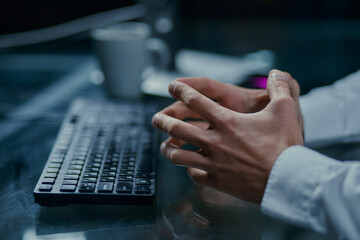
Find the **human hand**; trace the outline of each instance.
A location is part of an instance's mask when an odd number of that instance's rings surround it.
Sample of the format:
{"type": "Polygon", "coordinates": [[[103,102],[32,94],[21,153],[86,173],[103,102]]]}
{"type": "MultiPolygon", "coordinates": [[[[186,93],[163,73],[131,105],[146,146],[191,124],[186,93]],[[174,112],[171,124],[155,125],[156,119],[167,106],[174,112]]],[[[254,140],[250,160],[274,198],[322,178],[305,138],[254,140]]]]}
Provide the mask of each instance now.
{"type": "MultiPolygon", "coordinates": [[[[217,101],[221,105],[232,110],[242,113],[253,113],[262,110],[270,101],[267,90],[259,89],[249,89],[233,85],[220,82],[210,79],[202,77],[191,78],[190,76],[186,78],[180,78],[175,80],[178,82],[182,82],[190,86],[202,94],[213,100],[217,101]]],[[[178,101],[160,112],[182,120],[188,118],[201,119],[203,118],[185,106],[183,102],[178,101]]],[[[299,103],[300,87],[296,80],[295,81],[289,73],[282,72],[287,75],[291,92],[291,96],[294,100],[297,106],[298,122],[303,132],[303,120],[299,103]]],[[[207,128],[208,124],[197,122],[193,123],[200,127],[207,128]]],[[[169,93],[171,90],[171,83],[169,86],[169,93]]]]}
{"type": "Polygon", "coordinates": [[[289,74],[275,70],[270,72],[267,89],[267,94],[260,90],[254,90],[260,94],[248,95],[253,103],[243,103],[244,99],[232,89],[207,87],[202,88],[193,83],[194,89],[184,82],[192,80],[174,81],[169,88],[170,93],[180,101],[156,114],[153,119],[153,125],[166,132],[173,137],[161,145],[161,150],[164,155],[176,164],[188,167],[189,174],[194,181],[200,184],[206,185],[248,201],[257,202],[261,201],[272,166],[280,154],[289,146],[303,144],[302,127],[302,120],[298,103],[298,85],[294,86],[294,81],[289,74]],[[203,118],[207,123],[206,127],[202,122],[200,127],[180,120],[186,118],[203,118]],[[190,143],[200,148],[197,152],[181,149],[183,143],[190,143]],[[238,106],[232,102],[230,96],[239,101],[238,106]],[[194,87],[207,94],[207,97],[195,90],[194,87]],[[208,97],[218,100],[220,104],[213,101],[208,97]]]}

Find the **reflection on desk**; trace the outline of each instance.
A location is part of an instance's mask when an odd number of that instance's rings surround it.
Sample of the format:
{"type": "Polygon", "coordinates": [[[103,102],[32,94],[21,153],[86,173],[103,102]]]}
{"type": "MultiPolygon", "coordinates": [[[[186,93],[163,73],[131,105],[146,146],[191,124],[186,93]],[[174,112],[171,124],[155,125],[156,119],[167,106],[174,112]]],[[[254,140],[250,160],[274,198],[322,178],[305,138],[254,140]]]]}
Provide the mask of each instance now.
{"type": "MultiPolygon", "coordinates": [[[[0,231],[2,239],[22,239],[26,240],[39,239],[166,239],[304,239],[323,239],[324,237],[313,232],[272,219],[263,215],[258,205],[248,203],[210,189],[197,186],[189,179],[184,168],[175,166],[164,158],[158,160],[157,192],[154,205],[150,207],[138,206],[108,206],[74,205],[63,207],[42,207],[34,203],[32,192],[43,168],[54,141],[63,116],[72,98],[79,96],[95,96],[100,98],[105,96],[99,86],[92,85],[90,81],[83,81],[82,85],[71,95],[48,106],[45,111],[33,118],[11,117],[5,116],[1,119],[2,129],[6,129],[13,124],[18,122],[22,125],[4,137],[0,145],[0,231]]],[[[151,101],[161,101],[166,105],[168,100],[151,98],[151,101]]],[[[80,76],[89,76],[88,72],[79,71],[80,76]]],[[[66,89],[58,88],[58,93],[63,95],[66,89]]],[[[46,97],[39,103],[47,101],[46,97]]],[[[90,71],[87,67],[82,71],[90,71]]]]}

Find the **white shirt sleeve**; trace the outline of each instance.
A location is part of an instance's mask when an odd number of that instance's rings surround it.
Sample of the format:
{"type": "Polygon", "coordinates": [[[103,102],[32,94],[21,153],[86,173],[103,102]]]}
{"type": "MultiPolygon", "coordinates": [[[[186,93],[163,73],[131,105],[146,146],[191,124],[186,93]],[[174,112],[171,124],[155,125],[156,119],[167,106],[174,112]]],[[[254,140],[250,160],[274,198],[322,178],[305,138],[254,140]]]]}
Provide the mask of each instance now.
{"type": "MultiPolygon", "coordinates": [[[[360,162],[339,162],[302,146],[294,146],[286,149],[279,157],[272,168],[261,205],[263,212],[268,215],[324,233],[333,234],[340,239],[360,239],[360,162]]],[[[338,142],[360,141],[360,70],[329,86],[315,89],[299,99],[304,121],[305,144],[312,146],[338,142]]]]}
{"type": "Polygon", "coordinates": [[[340,162],[327,157],[314,151],[302,146],[292,146],[284,151],[279,157],[274,165],[269,178],[261,205],[262,210],[265,214],[302,226],[310,228],[316,231],[334,236],[339,239],[360,239],[360,162],[340,162]]]}
{"type": "Polygon", "coordinates": [[[312,146],[338,142],[345,142],[360,141],[360,70],[336,82],[332,85],[314,89],[306,95],[300,98],[300,105],[303,116],[304,122],[305,144],[312,146]]]}

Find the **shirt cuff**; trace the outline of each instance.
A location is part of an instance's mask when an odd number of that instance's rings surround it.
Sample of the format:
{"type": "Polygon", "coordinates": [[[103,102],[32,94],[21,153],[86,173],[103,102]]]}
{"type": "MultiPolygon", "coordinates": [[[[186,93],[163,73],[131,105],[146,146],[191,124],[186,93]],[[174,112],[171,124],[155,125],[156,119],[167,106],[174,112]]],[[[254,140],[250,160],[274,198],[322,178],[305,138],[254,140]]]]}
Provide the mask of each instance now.
{"type": "Polygon", "coordinates": [[[279,157],[272,168],[261,204],[261,208],[264,214],[301,226],[307,227],[311,227],[311,207],[314,190],[319,183],[321,175],[330,167],[341,163],[314,151],[302,146],[293,146],[286,149],[279,157]]]}
{"type": "Polygon", "coordinates": [[[332,86],[316,89],[312,91],[308,94],[300,97],[300,107],[303,115],[304,125],[305,144],[312,146],[327,144],[328,142],[335,141],[343,136],[344,128],[344,111],[345,107],[342,99],[341,92],[332,90],[332,86]]]}

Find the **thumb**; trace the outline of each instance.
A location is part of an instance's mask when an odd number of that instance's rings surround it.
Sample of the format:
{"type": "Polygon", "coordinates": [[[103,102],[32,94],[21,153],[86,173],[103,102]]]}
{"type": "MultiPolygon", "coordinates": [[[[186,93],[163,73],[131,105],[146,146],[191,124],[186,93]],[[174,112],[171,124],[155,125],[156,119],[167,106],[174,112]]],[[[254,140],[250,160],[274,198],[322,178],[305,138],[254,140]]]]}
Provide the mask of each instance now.
{"type": "Polygon", "coordinates": [[[270,71],[267,83],[267,91],[269,95],[270,99],[270,101],[272,101],[278,98],[289,97],[291,97],[290,78],[289,74],[286,73],[278,70],[273,70],[271,71],[270,71]]]}

